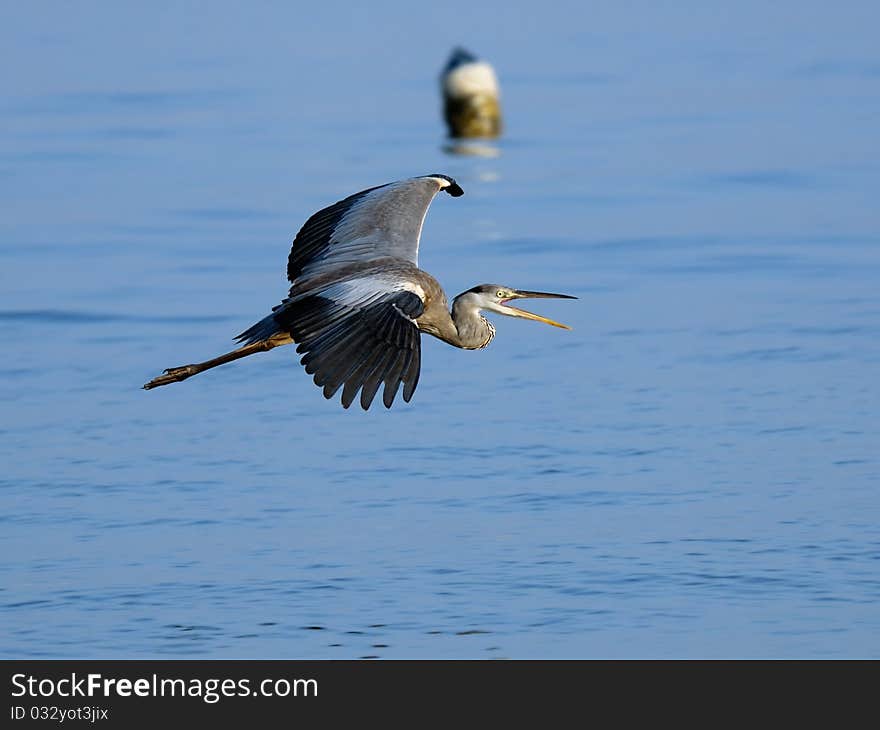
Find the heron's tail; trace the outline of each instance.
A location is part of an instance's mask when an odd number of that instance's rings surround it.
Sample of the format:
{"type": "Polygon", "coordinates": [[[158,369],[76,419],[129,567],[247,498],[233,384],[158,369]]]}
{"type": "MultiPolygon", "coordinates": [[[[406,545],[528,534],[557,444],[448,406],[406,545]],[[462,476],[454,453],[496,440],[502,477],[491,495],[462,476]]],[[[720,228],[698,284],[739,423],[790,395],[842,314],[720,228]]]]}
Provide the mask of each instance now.
{"type": "Polygon", "coordinates": [[[248,345],[270,339],[282,332],[273,312],[273,313],[259,321],[237,336],[235,340],[243,345],[248,345]]]}

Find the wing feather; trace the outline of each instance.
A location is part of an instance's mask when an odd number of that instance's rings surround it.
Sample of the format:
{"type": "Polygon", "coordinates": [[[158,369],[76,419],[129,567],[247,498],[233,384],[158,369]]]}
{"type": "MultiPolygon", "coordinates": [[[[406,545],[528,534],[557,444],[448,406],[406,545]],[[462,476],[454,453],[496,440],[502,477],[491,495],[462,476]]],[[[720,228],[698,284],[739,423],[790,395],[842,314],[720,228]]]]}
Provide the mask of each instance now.
{"type": "Polygon", "coordinates": [[[378,366],[385,353],[383,349],[377,348],[367,354],[355,370],[348,376],[343,387],[343,392],[341,401],[344,408],[348,408],[354,400],[358,392],[372,372],[374,368],[378,366]]]}
{"type": "Polygon", "coordinates": [[[405,402],[410,402],[418,384],[420,372],[420,348],[415,348],[409,352],[410,358],[404,373],[401,379],[404,384],[403,397],[405,402]]]}
{"type": "Polygon", "coordinates": [[[379,276],[348,282],[337,282],[326,287],[319,293],[290,299],[274,315],[280,326],[287,330],[298,344],[297,351],[302,355],[301,362],[328,399],[332,398],[342,386],[341,404],[347,409],[360,393],[360,405],[367,410],[381,385],[386,384],[382,402],[390,408],[400,385],[404,382],[404,396],[408,401],[415,389],[420,361],[420,334],[415,320],[424,311],[424,304],[417,294],[404,288],[390,289],[388,277],[379,276]]]}
{"type": "Polygon", "coordinates": [[[385,371],[383,397],[383,402],[386,407],[390,408],[398,391],[404,367],[408,358],[408,351],[404,349],[399,349],[394,360],[385,371]]]}
{"type": "Polygon", "coordinates": [[[294,283],[303,276],[318,275],[338,266],[384,257],[401,259],[417,266],[419,242],[424,219],[431,202],[439,190],[444,189],[457,198],[463,191],[452,178],[437,174],[408,179],[368,189],[350,196],[316,213],[307,220],[294,239],[288,260],[288,280],[294,283]]]}

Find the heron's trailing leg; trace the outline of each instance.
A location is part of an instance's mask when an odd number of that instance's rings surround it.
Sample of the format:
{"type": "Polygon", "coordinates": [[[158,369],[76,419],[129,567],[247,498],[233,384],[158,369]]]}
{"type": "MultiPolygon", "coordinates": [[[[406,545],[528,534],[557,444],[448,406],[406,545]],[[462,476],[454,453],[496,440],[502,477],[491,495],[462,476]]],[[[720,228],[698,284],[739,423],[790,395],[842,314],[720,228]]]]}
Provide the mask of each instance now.
{"type": "Polygon", "coordinates": [[[144,385],[143,389],[150,389],[175,382],[179,382],[204,371],[260,352],[264,352],[281,345],[289,344],[293,342],[289,335],[285,334],[277,334],[269,338],[242,347],[213,359],[204,362],[166,369],[164,373],[144,385]]]}

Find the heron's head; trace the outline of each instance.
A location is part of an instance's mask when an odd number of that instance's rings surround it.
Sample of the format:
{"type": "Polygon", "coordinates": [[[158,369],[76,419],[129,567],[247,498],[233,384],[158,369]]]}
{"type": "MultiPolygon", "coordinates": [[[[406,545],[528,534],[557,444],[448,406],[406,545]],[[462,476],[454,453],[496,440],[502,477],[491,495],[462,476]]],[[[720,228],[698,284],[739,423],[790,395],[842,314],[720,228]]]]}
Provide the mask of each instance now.
{"type": "Polygon", "coordinates": [[[456,301],[466,298],[466,303],[486,312],[493,312],[507,316],[529,319],[565,329],[571,329],[570,327],[539,315],[511,306],[509,302],[521,299],[539,298],[572,299],[578,298],[568,295],[515,289],[501,285],[489,284],[483,284],[472,288],[458,297],[456,301]]]}

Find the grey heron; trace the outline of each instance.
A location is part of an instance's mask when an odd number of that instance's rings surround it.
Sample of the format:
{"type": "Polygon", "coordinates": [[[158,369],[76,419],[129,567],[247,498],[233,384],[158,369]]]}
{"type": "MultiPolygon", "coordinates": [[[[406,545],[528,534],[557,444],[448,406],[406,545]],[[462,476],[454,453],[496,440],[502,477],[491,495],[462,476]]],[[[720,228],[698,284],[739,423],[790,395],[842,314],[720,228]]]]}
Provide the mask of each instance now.
{"type": "Polygon", "coordinates": [[[390,408],[402,383],[404,401],[409,402],[415,392],[421,368],[420,333],[424,332],[462,349],[483,349],[492,341],[496,330],[480,311],[537,321],[570,330],[568,326],[509,305],[510,301],[528,298],[574,299],[568,295],[520,290],[501,285],[482,284],[455,296],[451,309],[440,283],[418,267],[418,247],[424,219],[433,197],[442,189],[455,198],[464,193],[453,177],[435,174],[407,179],[358,192],[312,215],[296,235],[288,258],[287,273],[291,286],[288,296],[270,314],[236,337],[240,348],[205,362],[170,368],[143,386],[145,390],[177,382],[216,366],[295,342],[302,364],[329,400],[342,387],[341,404],[348,409],[360,390],[360,404],[366,411],[384,383],[383,404],[390,408]]]}
{"type": "Polygon", "coordinates": [[[464,48],[455,48],[441,74],[441,87],[444,103],[444,115],[451,138],[493,138],[500,135],[502,127],[499,84],[494,70],[488,62],[481,60],[464,48]]]}

